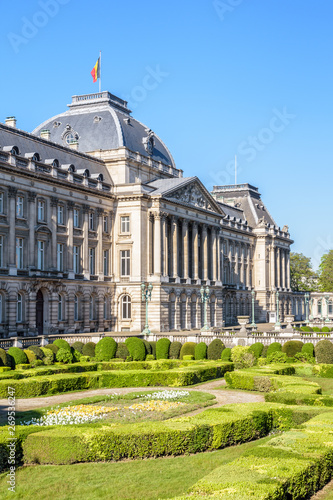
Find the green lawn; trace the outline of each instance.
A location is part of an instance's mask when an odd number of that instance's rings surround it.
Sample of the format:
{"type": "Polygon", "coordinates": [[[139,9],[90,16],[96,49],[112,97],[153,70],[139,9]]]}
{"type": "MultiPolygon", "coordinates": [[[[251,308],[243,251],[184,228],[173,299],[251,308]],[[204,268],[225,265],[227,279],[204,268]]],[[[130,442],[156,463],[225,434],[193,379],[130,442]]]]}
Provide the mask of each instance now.
{"type": "Polygon", "coordinates": [[[16,477],[16,493],[7,491],[6,474],[1,474],[0,480],[1,499],[26,500],[46,499],[59,500],[72,500],[81,498],[85,500],[95,500],[99,498],[111,500],[154,500],[179,496],[200,479],[211,472],[215,468],[234,460],[243,452],[261,445],[272,437],[267,437],[259,440],[212,452],[199,453],[194,455],[153,459],[129,461],[114,463],[100,463],[78,464],[66,466],[41,466],[23,467],[17,470],[16,477]]]}

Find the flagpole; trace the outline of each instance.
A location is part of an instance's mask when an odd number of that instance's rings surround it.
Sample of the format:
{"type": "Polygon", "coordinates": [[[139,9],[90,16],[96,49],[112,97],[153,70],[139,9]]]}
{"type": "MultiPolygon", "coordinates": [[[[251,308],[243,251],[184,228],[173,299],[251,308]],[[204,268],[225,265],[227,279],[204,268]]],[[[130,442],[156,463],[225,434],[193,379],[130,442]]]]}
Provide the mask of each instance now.
{"type": "Polygon", "coordinates": [[[99,93],[101,93],[101,50],[100,52],[100,71],[99,86],[99,93]]]}

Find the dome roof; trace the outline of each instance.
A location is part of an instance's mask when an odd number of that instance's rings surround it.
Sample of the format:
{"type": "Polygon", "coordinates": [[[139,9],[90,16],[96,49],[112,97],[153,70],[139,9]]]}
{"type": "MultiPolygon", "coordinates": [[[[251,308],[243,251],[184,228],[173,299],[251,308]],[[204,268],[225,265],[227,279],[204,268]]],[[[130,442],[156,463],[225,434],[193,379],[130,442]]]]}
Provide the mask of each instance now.
{"type": "Polygon", "coordinates": [[[45,121],[31,132],[39,137],[44,130],[48,130],[50,134],[49,139],[54,142],[66,146],[77,141],[79,151],[88,152],[117,149],[121,147],[125,147],[132,151],[151,158],[156,161],[175,167],[174,160],[164,143],[147,127],[130,116],[131,111],[127,108],[127,102],[106,91],[100,93],[77,96],[72,96],[72,103],[68,105],[69,110],[45,121]]]}

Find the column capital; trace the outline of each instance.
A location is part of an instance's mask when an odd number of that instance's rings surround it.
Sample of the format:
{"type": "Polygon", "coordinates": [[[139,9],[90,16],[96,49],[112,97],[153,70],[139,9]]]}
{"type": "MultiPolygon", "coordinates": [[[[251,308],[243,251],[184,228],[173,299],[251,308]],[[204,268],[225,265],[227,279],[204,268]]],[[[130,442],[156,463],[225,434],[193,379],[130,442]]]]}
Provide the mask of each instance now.
{"type": "Polygon", "coordinates": [[[31,192],[28,192],[28,201],[34,203],[35,203],[36,197],[37,197],[37,193],[33,191],[29,191],[31,192]]]}
{"type": "Polygon", "coordinates": [[[89,213],[90,211],[90,206],[86,204],[83,204],[82,209],[83,207],[83,213],[89,213]]]}
{"type": "Polygon", "coordinates": [[[17,194],[17,188],[13,187],[14,186],[9,186],[8,189],[8,197],[11,198],[15,198],[17,194]]]}
{"type": "Polygon", "coordinates": [[[69,200],[68,202],[67,200],[67,209],[69,210],[73,210],[75,203],[73,201],[69,200]]]}
{"type": "MultiPolygon", "coordinates": [[[[58,202],[59,201],[57,197],[55,197],[51,196],[50,201],[51,207],[57,206],[58,202]]],[[[31,201],[33,201],[32,199],[31,201]]]]}
{"type": "Polygon", "coordinates": [[[98,217],[104,215],[104,209],[100,207],[98,207],[97,210],[97,215],[98,217]]]}
{"type": "Polygon", "coordinates": [[[177,224],[179,219],[179,216],[173,215],[170,216],[171,222],[172,223],[173,223],[177,224]]]}
{"type": "Polygon", "coordinates": [[[196,228],[197,230],[198,226],[198,221],[194,221],[196,220],[192,221],[192,228],[196,228]]]}
{"type": "Polygon", "coordinates": [[[188,219],[184,218],[182,220],[182,224],[183,228],[188,228],[189,224],[190,221],[188,219]]]}

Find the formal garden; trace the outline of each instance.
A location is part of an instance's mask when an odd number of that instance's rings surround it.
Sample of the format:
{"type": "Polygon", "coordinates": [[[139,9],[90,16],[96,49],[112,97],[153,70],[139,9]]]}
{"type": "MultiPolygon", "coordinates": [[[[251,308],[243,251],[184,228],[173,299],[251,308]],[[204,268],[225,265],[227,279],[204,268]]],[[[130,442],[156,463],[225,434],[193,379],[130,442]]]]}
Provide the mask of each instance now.
{"type": "MultiPolygon", "coordinates": [[[[13,347],[5,351],[0,348],[0,399],[7,400],[7,396],[34,401],[34,409],[16,410],[15,422],[10,418],[10,428],[15,427],[16,493],[7,490],[10,479],[11,452],[7,410],[2,413],[0,435],[1,498],[31,499],[36,497],[62,499],[84,498],[137,499],[196,499],[219,498],[234,500],[253,499],[308,499],[332,480],[333,472],[333,345],[329,340],[322,339],[315,345],[294,340],[284,343],[274,342],[266,346],[258,342],[249,347],[226,348],[219,338],[208,344],[171,342],[165,337],[153,343],[133,337],[118,345],[112,337],[104,337],[97,344],[76,342],[72,346],[61,338],[44,347],[32,346],[25,350],[13,347]],[[236,391],[241,395],[260,394],[262,402],[217,405],[216,394],[230,395],[236,391]],[[66,401],[53,405],[42,403],[54,395],[66,395],[66,401]],[[205,389],[213,380],[215,391],[205,389]],[[94,395],[85,396],[87,390],[97,390],[94,395]]],[[[333,488],[321,494],[327,500],[333,497],[333,488]]]]}

